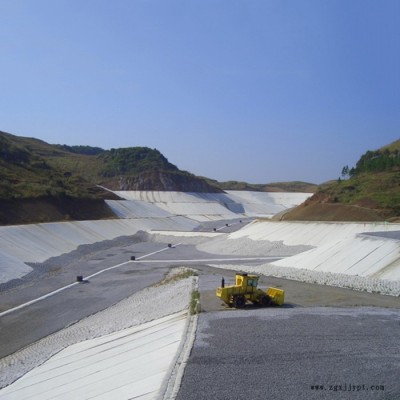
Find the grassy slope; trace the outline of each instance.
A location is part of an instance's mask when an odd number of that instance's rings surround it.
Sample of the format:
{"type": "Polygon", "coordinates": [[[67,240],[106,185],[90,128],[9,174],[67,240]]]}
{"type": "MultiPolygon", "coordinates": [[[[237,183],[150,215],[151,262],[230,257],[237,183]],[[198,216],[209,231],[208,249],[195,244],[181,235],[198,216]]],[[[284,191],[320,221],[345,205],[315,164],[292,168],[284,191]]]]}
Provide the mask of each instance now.
{"type": "Polygon", "coordinates": [[[18,138],[7,134],[1,133],[0,140],[1,148],[0,171],[0,199],[36,198],[46,196],[71,195],[75,193],[77,188],[85,190],[78,181],[71,177],[67,178],[64,176],[63,172],[53,167],[47,160],[47,155],[56,152],[51,147],[45,143],[35,139],[25,138],[18,138]]]}
{"type": "Polygon", "coordinates": [[[4,225],[13,224],[74,220],[109,218],[115,217],[104,202],[104,198],[118,198],[108,192],[100,190],[79,174],[79,168],[83,168],[90,173],[94,169],[90,159],[64,151],[37,139],[20,137],[0,132],[0,224],[4,225]]]}
{"type": "Polygon", "coordinates": [[[0,165],[0,199],[33,198],[52,196],[67,196],[80,198],[97,197],[98,192],[93,193],[93,186],[98,185],[106,185],[113,189],[120,189],[121,181],[126,186],[132,185],[138,190],[142,189],[140,185],[144,186],[147,190],[151,190],[153,184],[155,190],[175,190],[174,188],[184,191],[186,186],[190,189],[196,188],[200,191],[220,191],[220,189],[209,186],[204,180],[178,168],[172,164],[158,151],[142,147],[119,149],[105,150],[95,155],[81,154],[69,151],[67,146],[52,145],[36,139],[20,137],[0,132],[0,152],[1,156],[0,165]]]}
{"type": "MultiPolygon", "coordinates": [[[[63,150],[55,146],[34,138],[26,138],[7,134],[7,136],[12,143],[26,150],[31,153],[33,158],[41,160],[46,163],[49,168],[41,170],[31,165],[24,167],[22,176],[27,180],[32,178],[32,175],[36,175],[36,180],[40,181],[53,175],[62,180],[64,185],[68,186],[72,193],[77,195],[80,191],[85,196],[88,194],[86,189],[98,183],[100,171],[103,167],[97,156],[78,154],[63,150]]],[[[31,193],[27,192],[21,197],[31,197],[31,193]]],[[[18,166],[14,165],[15,172],[18,172],[18,166]]],[[[50,180],[49,184],[53,183],[50,180]]]]}
{"type": "MultiPolygon", "coordinates": [[[[313,197],[300,206],[285,214],[281,219],[292,220],[320,220],[343,221],[380,221],[385,220],[394,221],[398,221],[400,216],[400,171],[398,166],[393,166],[387,170],[379,171],[363,171],[357,173],[349,179],[334,181],[321,186],[313,197]]],[[[382,154],[386,150],[392,152],[400,151],[400,140],[378,149],[382,154]]],[[[359,159],[362,160],[364,156],[359,159]]]]}

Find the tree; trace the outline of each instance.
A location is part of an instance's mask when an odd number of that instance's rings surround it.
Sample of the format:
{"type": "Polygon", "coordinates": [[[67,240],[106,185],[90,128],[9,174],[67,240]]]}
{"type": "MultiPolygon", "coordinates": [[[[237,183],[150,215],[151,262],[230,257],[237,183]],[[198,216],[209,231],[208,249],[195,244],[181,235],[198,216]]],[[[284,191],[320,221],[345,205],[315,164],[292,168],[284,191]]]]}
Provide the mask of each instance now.
{"type": "Polygon", "coordinates": [[[347,165],[343,167],[342,170],[341,176],[345,179],[345,178],[349,176],[349,169],[348,165],[347,165]]]}

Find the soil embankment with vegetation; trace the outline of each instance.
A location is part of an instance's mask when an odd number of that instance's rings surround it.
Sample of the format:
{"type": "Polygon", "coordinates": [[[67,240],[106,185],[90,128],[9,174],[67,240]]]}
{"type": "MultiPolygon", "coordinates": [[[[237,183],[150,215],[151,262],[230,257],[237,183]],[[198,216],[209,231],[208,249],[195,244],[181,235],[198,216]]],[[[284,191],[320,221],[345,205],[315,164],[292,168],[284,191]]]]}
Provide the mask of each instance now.
{"type": "Polygon", "coordinates": [[[400,140],[374,151],[367,151],[359,160],[354,168],[343,167],[341,177],[334,181],[321,185],[313,196],[300,206],[279,217],[283,220],[332,221],[381,221],[398,222],[400,218],[400,140]]]}

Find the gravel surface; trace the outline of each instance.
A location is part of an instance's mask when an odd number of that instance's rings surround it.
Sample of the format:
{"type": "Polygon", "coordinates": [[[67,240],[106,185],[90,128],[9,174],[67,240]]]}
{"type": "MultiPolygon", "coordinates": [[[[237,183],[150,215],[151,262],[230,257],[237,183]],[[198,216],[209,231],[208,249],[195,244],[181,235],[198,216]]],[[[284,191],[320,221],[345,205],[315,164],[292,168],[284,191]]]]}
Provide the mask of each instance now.
{"type": "MultiPolygon", "coordinates": [[[[70,345],[85,340],[101,336],[172,314],[186,309],[190,301],[190,296],[196,278],[190,277],[176,281],[172,279],[163,284],[147,288],[107,309],[85,318],[74,324],[42,339],[10,355],[0,359],[0,388],[8,385],[33,368],[41,364],[53,355],[70,345]]],[[[172,274],[179,274],[183,269],[175,269],[172,274]]]]}
{"type": "Polygon", "coordinates": [[[242,399],[263,400],[267,399],[304,400],[316,399],[355,400],[394,400],[400,398],[400,382],[398,378],[400,356],[398,351],[400,311],[394,310],[363,308],[319,308],[266,309],[204,313],[199,316],[196,340],[187,364],[177,400],[226,399],[242,399]]]}

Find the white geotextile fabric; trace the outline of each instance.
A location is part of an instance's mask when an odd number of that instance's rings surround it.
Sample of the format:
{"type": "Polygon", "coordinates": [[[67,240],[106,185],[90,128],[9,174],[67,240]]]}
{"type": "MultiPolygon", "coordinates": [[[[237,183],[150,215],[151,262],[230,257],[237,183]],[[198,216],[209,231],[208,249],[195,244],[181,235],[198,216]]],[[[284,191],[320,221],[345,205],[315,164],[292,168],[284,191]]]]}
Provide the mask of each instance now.
{"type": "Polygon", "coordinates": [[[0,391],[0,395],[3,400],[51,400],[56,398],[61,400],[80,399],[117,399],[121,400],[135,398],[156,399],[162,383],[179,348],[186,324],[187,312],[185,311],[134,327],[129,328],[97,338],[81,342],[70,346],[54,356],[38,367],[33,369],[13,384],[0,391]]]}
{"type": "Polygon", "coordinates": [[[17,258],[0,252],[0,283],[9,281],[11,279],[17,279],[32,271],[32,268],[22,262],[17,258]]]}
{"type": "Polygon", "coordinates": [[[271,216],[284,210],[300,204],[312,194],[308,193],[279,193],[263,192],[241,191],[226,191],[226,193],[205,193],[146,191],[116,191],[115,193],[122,198],[133,201],[142,201],[150,203],[172,214],[179,215],[217,215],[222,217],[222,219],[234,218],[241,215],[256,216],[271,216]]]}
{"type": "Polygon", "coordinates": [[[106,203],[119,218],[160,218],[171,217],[172,215],[168,212],[152,204],[143,201],[135,200],[106,200],[106,203]]]}
{"type": "Polygon", "coordinates": [[[124,219],[49,223],[0,227],[0,283],[13,279],[18,278],[31,270],[24,262],[42,262],[52,257],[75,250],[79,245],[89,244],[122,236],[130,236],[141,230],[148,231],[155,229],[160,230],[192,230],[197,224],[196,222],[184,217],[171,217],[167,218],[124,219]]]}
{"type": "Polygon", "coordinates": [[[271,263],[276,266],[295,268],[323,272],[339,273],[364,277],[394,280],[400,280],[400,241],[382,237],[365,235],[366,231],[378,234],[381,232],[400,231],[400,224],[372,223],[325,223],[303,222],[266,222],[256,222],[248,225],[242,229],[229,235],[229,239],[236,240],[246,238],[256,241],[276,242],[281,241],[286,245],[306,245],[317,247],[302,253],[271,263]]]}
{"type": "MultiPolygon", "coordinates": [[[[133,333],[144,324],[171,315],[182,312],[186,315],[192,292],[196,284],[196,278],[190,277],[161,285],[148,287],[104,310],[87,317],[24,348],[10,355],[0,359],[0,389],[10,384],[56,354],[74,344],[80,343],[78,347],[90,347],[92,343],[86,343],[83,341],[97,338],[107,341],[109,337],[104,335],[116,334],[117,339],[119,331],[134,327],[129,333],[133,333]]],[[[5,400],[6,393],[16,393],[17,397],[9,397],[21,399],[26,398],[30,400],[30,391],[25,391],[26,397],[18,397],[18,389],[21,384],[17,381],[16,387],[10,386],[0,391],[0,398],[5,400]]],[[[153,390],[160,387],[163,377],[157,376],[154,370],[150,370],[149,374],[153,376],[153,390]]],[[[66,375],[64,387],[68,395],[68,375],[66,375]]],[[[173,270],[170,274],[178,274],[183,270],[179,268],[173,270]]],[[[131,342],[131,349],[135,347],[135,342],[131,342]]],[[[85,398],[77,396],[72,396],[68,398],[85,398]]],[[[174,353],[168,356],[172,360],[174,353]]],[[[131,392],[131,397],[134,397],[135,392],[131,392]]],[[[46,398],[38,396],[40,400],[46,398]]],[[[111,399],[123,397],[115,396],[111,399]]],[[[129,350],[125,348],[123,352],[129,350]]],[[[21,386],[25,386],[24,381],[21,386]]]]}
{"type": "Polygon", "coordinates": [[[230,234],[229,237],[233,239],[248,237],[254,240],[282,241],[286,245],[306,245],[317,246],[334,243],[349,238],[353,238],[358,234],[369,232],[375,233],[380,232],[400,231],[400,224],[374,223],[359,223],[337,222],[314,222],[256,221],[240,230],[230,234]]]}
{"type": "Polygon", "coordinates": [[[289,258],[274,262],[273,265],[284,267],[288,267],[308,269],[316,271],[341,273],[366,277],[394,280],[400,280],[400,269],[398,263],[400,255],[400,249],[399,242],[393,240],[368,238],[362,239],[355,237],[356,238],[345,240],[331,244],[327,244],[289,258]],[[393,264],[391,269],[386,267],[397,262],[397,269],[393,264]]]}
{"type": "MultiPolygon", "coordinates": [[[[298,204],[311,194],[299,193],[274,193],[231,191],[224,193],[196,193],[127,191],[116,193],[131,201],[108,201],[109,206],[122,218],[114,220],[70,222],[0,227],[0,283],[22,276],[31,270],[24,262],[41,262],[51,257],[72,251],[82,244],[89,244],[122,236],[132,235],[140,230],[149,231],[154,230],[191,231],[200,222],[236,218],[241,214],[235,214],[232,210],[252,213],[257,210],[262,214],[298,204]]],[[[362,234],[366,232],[377,233],[381,232],[400,231],[400,224],[374,223],[353,223],[281,222],[268,221],[251,223],[240,230],[229,235],[229,239],[235,240],[235,254],[240,254],[241,238],[247,238],[253,241],[279,243],[288,246],[311,246],[316,248],[278,261],[273,265],[323,272],[342,273],[357,276],[394,280],[400,280],[400,256],[399,241],[380,237],[373,237],[362,234]]],[[[220,240],[221,254],[225,254],[223,241],[220,240]]],[[[243,245],[249,250],[248,242],[242,241],[243,245]]],[[[213,252],[218,254],[218,249],[213,248],[213,252]]],[[[233,247],[226,243],[227,248],[233,247]]]]}

